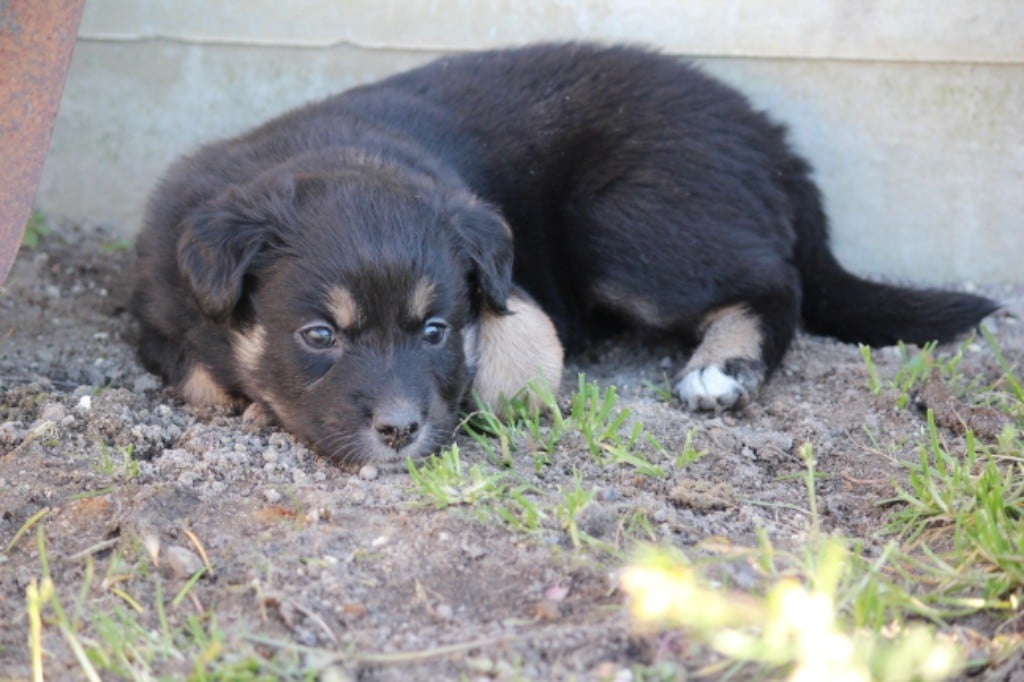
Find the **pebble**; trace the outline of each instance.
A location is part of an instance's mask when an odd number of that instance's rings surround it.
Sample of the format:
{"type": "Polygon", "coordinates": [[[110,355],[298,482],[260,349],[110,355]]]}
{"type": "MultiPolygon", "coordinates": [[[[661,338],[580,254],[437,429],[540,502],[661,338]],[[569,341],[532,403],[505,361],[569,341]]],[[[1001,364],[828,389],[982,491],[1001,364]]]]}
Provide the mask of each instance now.
{"type": "Polygon", "coordinates": [[[263,497],[271,504],[277,504],[282,499],[282,495],[276,490],[271,488],[263,491],[263,497]]]}
{"type": "Polygon", "coordinates": [[[182,578],[190,577],[203,568],[204,564],[198,556],[186,548],[176,545],[171,545],[167,547],[165,558],[167,565],[175,577],[182,578]]]}
{"type": "Polygon", "coordinates": [[[142,393],[146,391],[158,389],[160,385],[157,379],[152,375],[147,373],[136,377],[133,383],[133,390],[137,393],[142,393]]]}
{"type": "Polygon", "coordinates": [[[41,419],[54,422],[61,422],[67,414],[63,404],[54,402],[48,402],[42,408],[40,414],[41,419]]]}
{"type": "Polygon", "coordinates": [[[291,441],[288,436],[280,432],[276,432],[271,435],[268,441],[270,447],[279,452],[287,451],[290,447],[291,441]]]}
{"type": "Polygon", "coordinates": [[[463,545],[462,549],[471,560],[478,560],[487,554],[487,550],[479,545],[466,543],[468,544],[463,545]]]}
{"type": "Polygon", "coordinates": [[[337,665],[333,665],[321,671],[318,678],[323,682],[352,682],[357,679],[343,668],[337,665]]]}
{"type": "Polygon", "coordinates": [[[7,422],[0,425],[0,445],[9,446],[13,446],[22,439],[22,435],[19,429],[16,427],[14,422],[7,422]]]}
{"type": "Polygon", "coordinates": [[[91,395],[83,395],[79,400],[76,405],[75,409],[80,412],[84,413],[90,411],[92,406],[92,399],[91,395]]]}
{"type": "Polygon", "coordinates": [[[379,474],[377,467],[371,464],[367,464],[360,468],[358,474],[360,478],[367,481],[371,481],[377,479],[379,474]]]}

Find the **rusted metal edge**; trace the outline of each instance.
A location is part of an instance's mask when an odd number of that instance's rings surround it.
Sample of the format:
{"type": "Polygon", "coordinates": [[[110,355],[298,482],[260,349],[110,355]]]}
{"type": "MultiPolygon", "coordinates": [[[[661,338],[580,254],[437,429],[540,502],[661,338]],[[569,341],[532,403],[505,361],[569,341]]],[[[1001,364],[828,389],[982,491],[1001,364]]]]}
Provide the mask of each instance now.
{"type": "Polygon", "coordinates": [[[84,5],[84,0],[0,0],[0,285],[5,281],[16,256],[31,209],[49,144],[84,5]]]}

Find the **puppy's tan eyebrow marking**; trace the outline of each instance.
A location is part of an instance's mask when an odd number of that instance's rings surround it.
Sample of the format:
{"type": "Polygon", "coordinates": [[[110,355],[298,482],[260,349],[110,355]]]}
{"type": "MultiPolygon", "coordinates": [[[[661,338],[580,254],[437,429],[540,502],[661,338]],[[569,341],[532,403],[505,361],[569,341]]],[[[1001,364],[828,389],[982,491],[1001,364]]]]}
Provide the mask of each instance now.
{"type": "Polygon", "coordinates": [[[435,299],[436,289],[435,285],[424,278],[421,278],[416,285],[409,300],[409,313],[411,318],[415,320],[420,320],[425,319],[432,303],[435,299]]]}
{"type": "Polygon", "coordinates": [[[357,324],[360,319],[360,312],[353,296],[349,290],[340,286],[334,286],[327,293],[327,303],[329,308],[335,317],[335,320],[341,328],[349,328],[357,324]]]}

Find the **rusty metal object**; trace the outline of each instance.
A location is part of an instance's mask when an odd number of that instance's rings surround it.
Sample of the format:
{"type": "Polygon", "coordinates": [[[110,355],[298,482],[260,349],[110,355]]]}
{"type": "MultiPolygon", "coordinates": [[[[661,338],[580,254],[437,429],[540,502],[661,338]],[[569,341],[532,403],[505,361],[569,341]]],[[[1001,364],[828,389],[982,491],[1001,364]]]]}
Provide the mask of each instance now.
{"type": "Polygon", "coordinates": [[[5,281],[15,258],[31,208],[47,151],[85,0],[0,0],[0,285],[5,281]]]}

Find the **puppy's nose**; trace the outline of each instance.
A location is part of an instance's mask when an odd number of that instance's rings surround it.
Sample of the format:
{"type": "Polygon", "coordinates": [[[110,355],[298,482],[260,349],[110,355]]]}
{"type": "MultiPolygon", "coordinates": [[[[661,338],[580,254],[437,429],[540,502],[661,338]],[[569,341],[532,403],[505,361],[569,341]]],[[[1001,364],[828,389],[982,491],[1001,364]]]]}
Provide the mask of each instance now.
{"type": "Polygon", "coordinates": [[[400,450],[414,440],[420,428],[418,411],[411,405],[405,402],[401,402],[381,408],[375,413],[373,420],[373,427],[384,444],[396,451],[400,450]]]}

